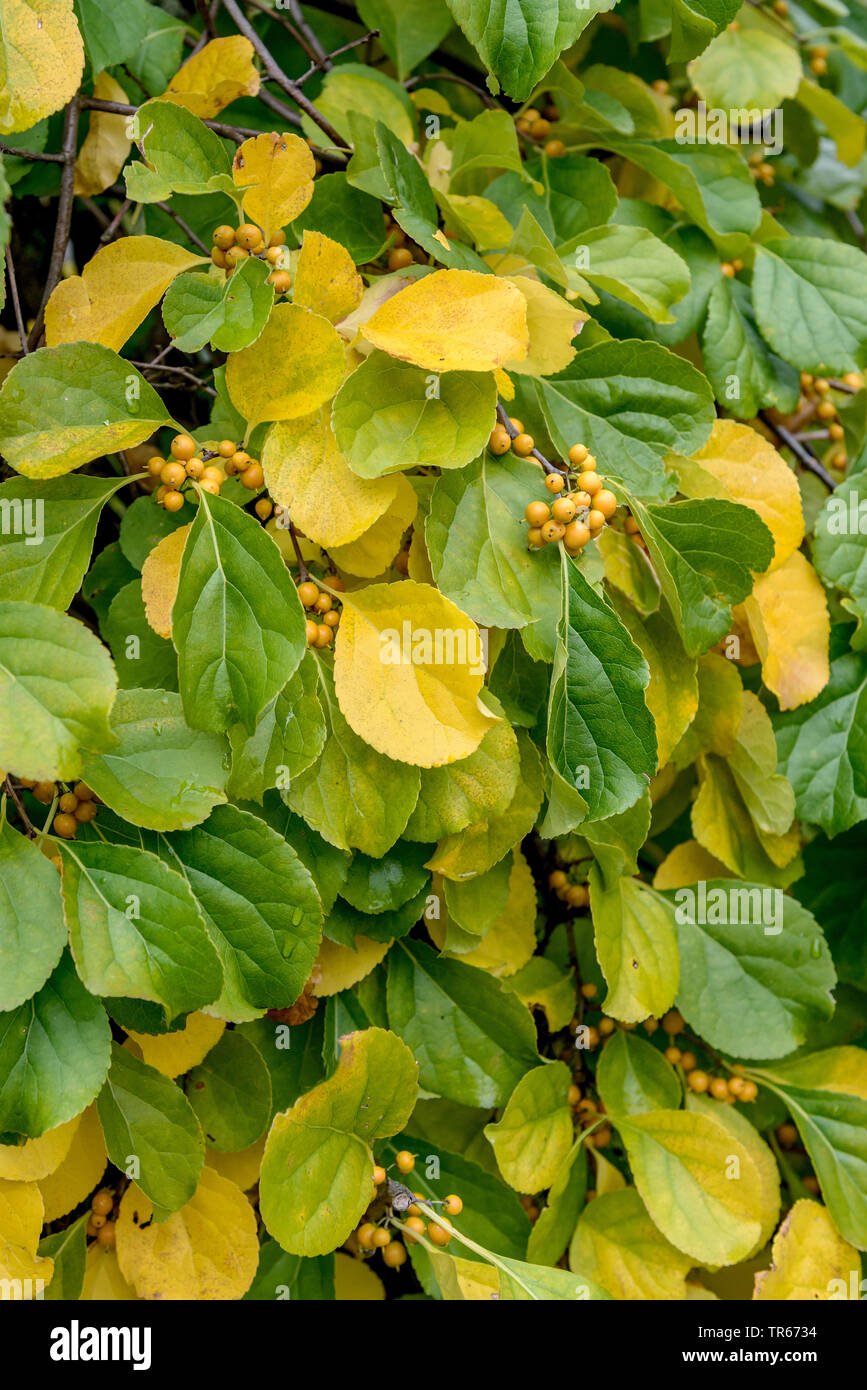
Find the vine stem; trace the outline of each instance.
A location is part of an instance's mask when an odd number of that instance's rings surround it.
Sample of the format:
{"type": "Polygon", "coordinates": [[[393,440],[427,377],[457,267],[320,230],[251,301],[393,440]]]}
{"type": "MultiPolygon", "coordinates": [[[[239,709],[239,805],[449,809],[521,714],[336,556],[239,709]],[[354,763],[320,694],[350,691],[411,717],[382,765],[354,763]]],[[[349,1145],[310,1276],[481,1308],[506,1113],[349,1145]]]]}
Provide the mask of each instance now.
{"type": "Polygon", "coordinates": [[[799,462],[821,480],[830,491],[834,491],[836,486],[834,480],[824,467],[809,450],[807,450],[791,432],[783,426],[770,420],[766,412],[760,412],[760,417],[777,436],[795,455],[799,462]]]}
{"type": "Polygon", "coordinates": [[[69,239],[74,193],[74,178],[80,99],[76,93],[66,108],[62,149],[63,170],[53,246],[41,304],[28,341],[29,348],[36,348],[43,331],[45,308],[52,292],[60,280],[65,252],[69,239]]]}
{"type": "Polygon", "coordinates": [[[277,63],[249,21],[244,15],[235,0],[222,0],[222,4],[237,26],[239,30],[250,42],[263,63],[268,79],[273,81],[287,93],[298,107],[316,123],[331,143],[342,149],[348,148],[345,141],[308,98],[295,81],[288,77],[277,63]]]}
{"type": "Polygon", "coordinates": [[[28,351],[27,334],[21,308],[15,271],[10,248],[7,244],[5,251],[5,259],[10,290],[21,347],[23,354],[27,355],[28,351]]]}

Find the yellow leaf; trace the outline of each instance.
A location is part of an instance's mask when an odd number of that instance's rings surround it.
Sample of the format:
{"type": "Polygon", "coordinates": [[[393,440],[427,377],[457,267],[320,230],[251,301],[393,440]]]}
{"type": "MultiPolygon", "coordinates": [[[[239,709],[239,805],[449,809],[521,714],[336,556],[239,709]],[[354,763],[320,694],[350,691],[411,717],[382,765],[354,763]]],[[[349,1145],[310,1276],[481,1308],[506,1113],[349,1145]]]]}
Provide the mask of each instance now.
{"type": "Polygon", "coordinates": [[[29,1139],[21,1145],[0,1145],[0,1178],[10,1181],[27,1182],[38,1181],[57,1169],[68,1153],[81,1118],[77,1116],[67,1122],[46,1132],[36,1139],[29,1139]]]}
{"type": "Polygon", "coordinates": [[[434,585],[435,581],[423,532],[421,529],[414,529],[411,537],[407,561],[409,578],[421,584],[434,585]]]}
{"type": "Polygon", "coordinates": [[[361,578],[376,578],[386,570],[398,552],[404,534],[416,515],[418,500],[413,487],[403,474],[391,475],[397,486],[395,498],[382,515],[356,540],[348,544],[328,547],[331,558],[339,569],[361,578]]]}
{"type": "Polygon", "coordinates": [[[513,975],[532,957],[536,945],[535,926],[537,903],[533,876],[522,853],[517,848],[513,853],[512,867],[510,872],[508,898],[503,912],[486,933],[478,946],[460,956],[462,962],[484,970],[499,979],[513,975]]]}
{"type": "Polygon", "coordinates": [[[569,1266],[601,1285],[617,1300],[682,1300],[686,1297],[685,1277],[693,1265],[693,1258],[682,1253],[664,1237],[651,1220],[639,1195],[632,1187],[598,1196],[584,1208],[570,1245],[569,1266]]]}
{"type": "Polygon", "coordinates": [[[54,347],[62,343],[82,340],[99,343],[118,351],[157,303],[177,275],[202,262],[202,258],[173,243],[149,236],[129,236],[105,246],[86,264],[81,275],[62,280],[53,292],[46,307],[45,321],[47,346],[54,347]]]}
{"type": "Polygon", "coordinates": [[[385,1297],[385,1290],[381,1280],[367,1262],[338,1251],[335,1256],[335,1268],[334,1273],[336,1301],[383,1301],[385,1297]]]}
{"type": "Polygon", "coordinates": [[[785,1074],[788,1083],[798,1088],[823,1090],[867,1100],[867,1054],[862,1048],[848,1045],[840,1045],[802,1056],[786,1063],[785,1074]]]}
{"type": "Polygon", "coordinates": [[[513,228],[501,210],[489,199],[479,195],[459,195],[451,193],[439,195],[438,200],[447,217],[447,221],[452,222],[471,238],[478,249],[485,250],[506,245],[512,240],[513,228]]]}
{"type": "Polygon", "coordinates": [[[595,1189],[597,1197],[612,1192],[623,1190],[626,1186],[626,1181],[621,1171],[599,1151],[592,1148],[590,1152],[596,1169],[596,1178],[595,1189]]]}
{"type": "Polygon", "coordinates": [[[529,340],[529,352],[521,361],[507,364],[513,373],[537,376],[549,375],[564,369],[574,357],[577,349],[572,342],[589,316],[569,303],[554,291],[527,275],[508,277],[526,300],[529,340]]]}
{"type": "Polygon", "coordinates": [[[515,397],[515,387],[508,373],[502,368],[498,368],[493,371],[499,394],[504,401],[512,401],[515,397]]]}
{"type": "Polygon", "coordinates": [[[794,551],[781,566],[759,579],[743,606],[751,634],[762,663],[762,674],[765,685],[776,694],[783,710],[793,709],[815,698],[828,682],[830,675],[829,659],[830,621],[825,591],[813,567],[801,551],[794,551]]]}
{"type": "Polygon", "coordinates": [[[236,1184],[243,1192],[247,1192],[258,1181],[267,1135],[263,1134],[260,1139],[248,1147],[236,1152],[219,1152],[206,1148],[205,1163],[217,1171],[220,1175],[236,1184]]]}
{"type": "Polygon", "coordinates": [[[779,1221],[781,1201],[779,1172],[774,1154],[752,1123],[734,1108],[705,1096],[687,1092],[687,1109],[695,1113],[702,1114],[722,1125],[747,1152],[757,1174],[759,1195],[757,1207],[761,1226],[753,1250],[749,1252],[748,1258],[755,1256],[765,1247],[779,1221]]]}
{"type": "Polygon", "coordinates": [[[688,496],[725,498],[751,507],[767,525],[774,539],[775,551],[771,571],[777,568],[798,548],[804,537],[804,522],[798,479],[771,443],[750,427],[732,420],[716,420],[707,443],[690,460],[674,459],[674,465],[681,478],[681,488],[688,496]]]}
{"type": "Polygon", "coordinates": [[[851,1297],[851,1287],[856,1289],[855,1298],[860,1298],[861,1261],[858,1251],[840,1236],[826,1208],[817,1202],[803,1199],[796,1202],[781,1225],[772,1245],[772,1268],[755,1275],[754,1300],[759,1301],[824,1301],[851,1297]]]}
{"type": "Polygon", "coordinates": [[[361,329],[363,336],[376,347],[400,359],[434,371],[491,371],[508,363],[512,366],[528,357],[527,303],[522,293],[508,280],[474,271],[441,270],[414,281],[384,303],[361,329]]]}
{"type": "Polygon", "coordinates": [[[84,1281],[80,1301],[139,1301],[135,1291],[126,1281],[120,1271],[116,1250],[103,1248],[94,1241],[87,1250],[84,1281]]]}
{"type": "Polygon", "coordinates": [[[225,1022],[196,1011],[188,1016],[182,1029],[161,1035],[142,1034],[128,1029],[128,1034],[139,1047],[142,1060],[167,1077],[174,1078],[199,1065],[219,1040],[225,1028],[225,1022]]]}
{"type": "Polygon", "coordinates": [[[351,257],[343,246],[318,232],[305,230],[296,268],[293,301],[309,307],[333,322],[339,321],[355,310],[361,302],[364,286],[351,257]]]}
{"type": "MultiPolygon", "coordinates": [[[[132,144],[127,132],[128,117],[94,110],[90,112],[89,128],[75,163],[74,194],[82,196],[92,196],[102,192],[115,182],[128,156],[132,144]]],[[[128,100],[125,90],[108,72],[101,72],[94,82],[93,96],[102,100],[126,104],[128,100]]]]}
{"type": "Polygon", "coordinates": [[[190,523],[166,535],[150,552],[144,562],[141,573],[142,593],[147,621],[150,626],[160,637],[170,640],[172,631],[171,615],[178,587],[181,564],[187,537],[192,527],[190,523]]]}
{"type": "Polygon", "coordinates": [[[354,949],[335,943],[324,936],[311,975],[312,993],[319,998],[339,993],[357,983],[371,972],[387,954],[391,942],[378,942],[357,933],[354,949]]]}
{"type": "Polygon", "coordinates": [[[695,840],[688,840],[676,846],[659,865],[653,880],[653,887],[659,890],[674,889],[692,885],[700,881],[732,877],[730,871],[706,849],[695,840]]]}
{"type": "Polygon", "coordinates": [[[305,140],[295,134],[271,132],[247,139],[236,151],[233,162],[233,179],[237,187],[249,186],[243,196],[243,212],[261,227],[267,241],[273,233],[294,220],[308,205],[313,195],[315,164],[313,153],[305,140]]]}
{"type": "MultiPolygon", "coordinates": [[[[11,1182],[0,1178],[0,1279],[12,1279],[18,1281],[41,1280],[47,1285],[52,1278],[54,1267],[53,1259],[37,1256],[37,1249],[43,1223],[43,1203],[37,1184],[33,1182],[11,1182]]],[[[26,1283],[22,1296],[26,1296],[27,1288],[26,1283]]],[[[31,1290],[31,1298],[37,1291],[31,1290]]]]}
{"type": "Polygon", "coordinates": [[[397,475],[365,480],[353,472],[339,450],[330,426],[330,405],[298,420],[276,423],[269,429],[262,453],[262,462],[267,488],[275,503],[287,509],[292,519],[308,538],[325,547],[348,545],[360,538],[393,504],[398,494],[397,475]]]}
{"type": "Polygon", "coordinates": [[[201,119],[211,119],[239,97],[257,95],[260,84],[259,74],[254,63],[254,49],[249,40],[241,35],[234,35],[229,37],[213,39],[185,63],[173,78],[161,98],[186,107],[201,119]]]}
{"type": "Polygon", "coordinates": [[[116,1225],[116,1248],[121,1273],[142,1299],[209,1301],[240,1299],[249,1287],[257,1270],[259,1251],[256,1216],[242,1190],[207,1165],[202,1170],[198,1186],[191,1200],[161,1224],[152,1223],[152,1204],[135,1184],[131,1184],[122,1198],[116,1225]]]}
{"type": "Polygon", "coordinates": [[[94,1190],[102,1178],[107,1162],[104,1138],[95,1102],[82,1115],[68,1152],[57,1168],[38,1182],[44,1205],[44,1222],[50,1222],[68,1214],[94,1190]]]}
{"type": "Polygon", "coordinates": [[[336,692],[343,715],[355,733],[379,752],[395,760],[425,767],[439,766],[470,756],[495,720],[478,701],[486,671],[478,627],[458,607],[433,588],[408,579],[398,584],[375,585],[344,596],[343,612],[335,646],[334,672],[336,692]]]}
{"type": "Polygon", "coordinates": [[[229,355],[226,370],[226,385],[231,401],[248,422],[247,438],[255,425],[264,421],[295,419],[310,414],[335,394],[343,380],[345,362],[342,341],[328,320],[300,305],[279,303],[274,309],[263,331],[255,342],[245,349],[229,355]]]}
{"type": "Polygon", "coordinates": [[[28,130],[40,120],[64,107],[78,88],[84,68],[84,47],[71,0],[0,0],[0,135],[28,130]]]}

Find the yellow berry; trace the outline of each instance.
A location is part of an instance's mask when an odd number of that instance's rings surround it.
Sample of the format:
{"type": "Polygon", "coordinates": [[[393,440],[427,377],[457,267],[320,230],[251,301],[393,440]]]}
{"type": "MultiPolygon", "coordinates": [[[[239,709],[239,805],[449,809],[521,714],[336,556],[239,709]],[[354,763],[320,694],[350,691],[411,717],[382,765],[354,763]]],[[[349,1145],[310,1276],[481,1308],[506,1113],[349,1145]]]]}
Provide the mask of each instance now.
{"type": "Polygon", "coordinates": [[[530,525],[534,527],[541,527],[549,520],[551,513],[549,506],[545,503],[541,501],[535,501],[528,504],[525,510],[525,518],[530,525]]]}
{"type": "Polygon", "coordinates": [[[512,451],[521,457],[525,457],[529,456],[535,446],[534,440],[531,435],[524,433],[519,433],[512,441],[512,451]]]}
{"type": "Polygon", "coordinates": [[[235,232],[233,228],[226,223],[217,227],[211,236],[215,246],[223,252],[235,245],[235,232]]]}
{"type": "Polygon", "coordinates": [[[171,449],[172,455],[179,460],[184,461],[192,457],[196,451],[196,444],[192,437],[188,434],[179,434],[172,440],[171,449]]]}
{"type": "Polygon", "coordinates": [[[407,1253],[403,1244],[399,1241],[391,1241],[382,1251],[383,1262],[390,1268],[399,1268],[407,1261],[407,1253]]]}
{"type": "Polygon", "coordinates": [[[415,1164],[415,1155],[408,1151],[402,1150],[397,1153],[395,1157],[395,1162],[399,1171],[404,1174],[408,1174],[413,1171],[415,1164]]]}

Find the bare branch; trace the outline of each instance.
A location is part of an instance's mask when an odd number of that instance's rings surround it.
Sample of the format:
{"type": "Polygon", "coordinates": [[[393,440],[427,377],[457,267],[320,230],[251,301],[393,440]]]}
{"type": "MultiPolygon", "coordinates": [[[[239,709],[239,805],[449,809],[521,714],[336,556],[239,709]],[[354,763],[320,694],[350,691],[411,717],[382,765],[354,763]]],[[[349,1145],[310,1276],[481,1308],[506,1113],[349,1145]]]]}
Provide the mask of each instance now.
{"type": "Polygon", "coordinates": [[[824,467],[806,447],[785,427],[769,418],[767,412],[760,412],[760,417],[777,436],[792,452],[802,465],[817,476],[831,492],[837,487],[834,480],[824,467]]]}
{"type": "Polygon", "coordinates": [[[25,356],[28,352],[27,335],[21,308],[15,271],[10,248],[7,244],[5,251],[5,259],[11,297],[22,351],[25,356]]]}
{"type": "Polygon", "coordinates": [[[62,153],[50,153],[26,150],[12,147],[0,142],[0,153],[33,161],[57,163],[61,164],[65,161],[62,153]]]}
{"type": "Polygon", "coordinates": [[[41,304],[27,345],[32,348],[38,344],[43,332],[45,306],[60,278],[66,249],[69,239],[74,193],[74,177],[79,114],[79,96],[75,94],[66,109],[62,150],[63,166],[54,241],[41,304]]]}

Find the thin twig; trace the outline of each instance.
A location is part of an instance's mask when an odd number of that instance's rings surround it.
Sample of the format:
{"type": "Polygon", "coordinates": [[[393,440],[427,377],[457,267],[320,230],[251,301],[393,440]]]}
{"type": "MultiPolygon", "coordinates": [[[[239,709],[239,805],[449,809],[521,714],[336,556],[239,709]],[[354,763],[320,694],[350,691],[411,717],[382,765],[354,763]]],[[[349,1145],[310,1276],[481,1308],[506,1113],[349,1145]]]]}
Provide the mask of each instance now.
{"type": "Polygon", "coordinates": [[[21,308],[15,271],[10,247],[7,245],[5,249],[5,259],[11,297],[23,355],[28,353],[27,335],[21,308]]]}
{"type": "Polygon", "coordinates": [[[258,94],[258,99],[283,120],[297,128],[301,127],[301,119],[297,112],[292,111],[283,103],[273,96],[262,87],[258,94]]]}
{"type": "Polygon", "coordinates": [[[49,153],[27,150],[9,146],[0,142],[0,153],[33,161],[57,163],[61,164],[65,161],[62,153],[49,153]]]}
{"type": "Polygon", "coordinates": [[[300,109],[314,121],[325,134],[330,142],[340,148],[347,149],[346,142],[297,85],[278,65],[253,27],[243,14],[236,0],[223,0],[224,7],[233,19],[239,30],[250,41],[263,63],[267,77],[281,87],[300,109]]]}
{"type": "Polygon", "coordinates": [[[205,255],[210,257],[210,250],[180,216],[171,207],[168,203],[158,201],[153,204],[171,218],[184,233],[205,255]]]}
{"type": "Polygon", "coordinates": [[[132,205],[131,199],[124,199],[118,211],[105,228],[100,238],[101,243],[106,243],[112,240],[118,233],[123,217],[132,205]]]}
{"type": "Polygon", "coordinates": [[[380,36],[380,29],[374,29],[363,36],[350,41],[324,57],[312,63],[311,67],[297,80],[298,86],[302,85],[318,72],[323,70],[326,61],[341,55],[380,36]]]}
{"type": "Polygon", "coordinates": [[[11,778],[8,774],[5,780],[5,786],[15,805],[22,822],[25,828],[25,832],[29,838],[36,839],[37,832],[25,810],[17,792],[12,783],[11,778]]]}
{"type": "Polygon", "coordinates": [[[145,100],[150,100],[153,95],[144,84],[132,71],[125,62],[122,66],[123,70],[128,76],[141,90],[144,94],[145,100]]]}
{"type": "Polygon", "coordinates": [[[309,572],[303,558],[300,546],[294,525],[290,520],[289,527],[289,531],[299,568],[300,581],[304,582],[309,579],[309,572]]]}
{"type": "MultiPolygon", "coordinates": [[[[81,108],[102,111],[110,114],[135,115],[141,107],[130,104],[108,101],[91,97],[81,97],[80,102],[81,108]]],[[[244,139],[262,134],[262,130],[232,126],[224,123],[211,120],[202,120],[204,125],[222,137],[234,140],[240,144],[244,139]]]]}
{"type": "Polygon", "coordinates": [[[246,0],[246,4],[264,14],[270,19],[282,26],[300,46],[311,60],[318,60],[318,54],[301,31],[294,26],[285,16],[257,0],[246,0]]]}
{"type": "Polygon", "coordinates": [[[131,364],[144,373],[151,372],[173,374],[178,375],[189,381],[198,388],[213,396],[217,397],[217,392],[202,382],[192,369],[184,366],[161,363],[157,366],[151,363],[132,361],[131,364]]]}
{"type": "Polygon", "coordinates": [[[760,412],[760,417],[778,437],[792,452],[801,464],[821,480],[830,491],[834,490],[836,485],[832,477],[810,451],[806,449],[790,431],[783,426],[769,419],[767,412],[760,412]]]}
{"type": "Polygon", "coordinates": [[[297,0],[288,0],[288,6],[294,22],[299,32],[304,38],[312,51],[311,56],[319,60],[327,70],[332,65],[329,57],[326,53],[320,40],[314,31],[304,18],[300,4],[297,0]]]}
{"type": "Polygon", "coordinates": [[[60,279],[69,238],[74,195],[75,162],[79,116],[79,96],[75,94],[66,109],[62,149],[63,155],[63,167],[54,240],[41,304],[28,343],[31,348],[37,346],[43,330],[45,308],[52,292],[60,279]]]}
{"type": "MultiPolygon", "coordinates": [[[[534,457],[543,467],[546,473],[562,474],[569,471],[562,466],[551,463],[535,446],[530,452],[530,456],[534,457]]],[[[498,400],[497,409],[498,419],[513,441],[520,433],[515,429],[503,405],[498,400]]]]}
{"type": "Polygon", "coordinates": [[[202,20],[203,26],[203,32],[209,41],[217,36],[217,31],[215,25],[215,18],[217,6],[209,6],[208,0],[196,0],[196,8],[202,20]]]}
{"type": "Polygon", "coordinates": [[[439,81],[449,82],[466,88],[474,92],[490,109],[504,109],[491,96],[488,92],[468,79],[453,73],[424,73],[408,79],[403,85],[406,91],[410,91],[416,87],[439,81]]]}

